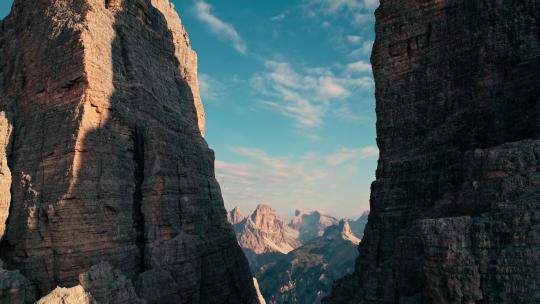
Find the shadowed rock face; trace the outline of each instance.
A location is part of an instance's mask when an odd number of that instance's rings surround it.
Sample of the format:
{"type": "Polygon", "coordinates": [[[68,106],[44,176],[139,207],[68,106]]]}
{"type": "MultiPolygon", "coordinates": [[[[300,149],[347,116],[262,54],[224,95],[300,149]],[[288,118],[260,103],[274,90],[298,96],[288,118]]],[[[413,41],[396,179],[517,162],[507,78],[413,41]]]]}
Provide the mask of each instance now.
{"type": "Polygon", "coordinates": [[[0,259],[0,303],[33,303],[36,298],[35,289],[29,281],[17,270],[12,271],[4,269],[5,266],[0,259]]]}
{"type": "Polygon", "coordinates": [[[134,284],[140,297],[150,303],[254,303],[257,299],[247,262],[236,242],[233,231],[227,223],[219,186],[214,176],[214,156],[204,140],[204,115],[198,92],[196,55],[190,47],[187,35],[171,4],[165,0],[133,0],[115,1],[87,0],[61,1],[46,0],[28,1],[16,0],[10,15],[0,25],[0,255],[8,269],[17,269],[31,282],[40,297],[59,286],[71,288],[79,283],[79,276],[104,261],[134,284]]]}
{"type": "Polygon", "coordinates": [[[372,62],[376,83],[378,144],[380,152],[376,181],[372,185],[371,209],[354,275],[337,283],[329,303],[535,303],[540,301],[540,112],[540,6],[538,1],[477,1],[455,0],[427,1],[383,0],[376,13],[376,39],[372,56],[372,62]]]}

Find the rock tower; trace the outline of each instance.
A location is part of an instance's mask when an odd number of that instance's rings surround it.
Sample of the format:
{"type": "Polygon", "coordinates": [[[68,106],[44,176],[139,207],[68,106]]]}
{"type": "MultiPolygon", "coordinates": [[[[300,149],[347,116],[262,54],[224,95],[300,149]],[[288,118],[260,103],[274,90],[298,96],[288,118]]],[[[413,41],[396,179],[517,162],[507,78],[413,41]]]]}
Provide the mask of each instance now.
{"type": "Polygon", "coordinates": [[[232,228],[228,225],[219,186],[214,176],[214,155],[204,140],[204,113],[198,91],[196,54],[192,50],[186,33],[171,3],[166,0],[16,0],[9,16],[0,23],[0,255],[5,269],[0,274],[10,278],[0,282],[0,303],[17,303],[32,302],[60,286],[68,288],[81,285],[100,303],[135,303],[134,296],[148,303],[258,303],[247,261],[237,243],[232,228]]]}
{"type": "Polygon", "coordinates": [[[375,181],[372,186],[371,211],[360,249],[355,274],[337,283],[328,303],[398,303],[402,304],[431,303],[540,303],[540,5],[539,1],[451,0],[381,0],[376,13],[376,39],[371,59],[376,83],[378,145],[381,153],[375,181]]]}

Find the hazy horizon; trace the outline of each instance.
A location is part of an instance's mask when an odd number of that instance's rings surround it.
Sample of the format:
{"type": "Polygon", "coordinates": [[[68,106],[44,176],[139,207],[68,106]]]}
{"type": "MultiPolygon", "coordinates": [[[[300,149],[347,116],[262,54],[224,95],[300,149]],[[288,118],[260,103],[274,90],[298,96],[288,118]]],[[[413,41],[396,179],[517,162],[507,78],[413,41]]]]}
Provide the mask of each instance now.
{"type": "MultiPolygon", "coordinates": [[[[227,210],[237,206],[247,215],[261,202],[270,205],[287,220],[295,209],[321,210],[335,217],[356,218],[369,208],[370,185],[373,180],[378,156],[376,145],[374,85],[369,58],[374,37],[373,28],[374,24],[373,11],[378,4],[378,0],[309,0],[260,2],[240,1],[173,1],[199,57],[199,77],[202,97],[207,117],[207,141],[216,154],[216,174],[221,186],[227,210]]],[[[3,1],[0,5],[0,18],[5,18],[13,1],[3,1]]]]}

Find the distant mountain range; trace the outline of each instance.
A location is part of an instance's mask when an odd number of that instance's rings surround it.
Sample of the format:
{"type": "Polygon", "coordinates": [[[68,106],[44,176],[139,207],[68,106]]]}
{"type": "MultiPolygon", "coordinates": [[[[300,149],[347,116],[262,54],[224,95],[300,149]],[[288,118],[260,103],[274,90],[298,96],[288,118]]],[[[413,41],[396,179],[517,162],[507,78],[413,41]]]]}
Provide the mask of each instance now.
{"type": "Polygon", "coordinates": [[[356,220],[338,219],[320,211],[312,211],[296,210],[293,218],[288,225],[269,205],[258,205],[253,213],[247,217],[236,207],[227,214],[228,221],[233,225],[239,243],[249,261],[250,266],[259,283],[261,292],[268,303],[293,303],[306,304],[319,303],[322,298],[330,292],[332,282],[352,272],[354,268],[354,261],[358,254],[357,246],[363,233],[364,227],[367,221],[368,213],[364,214],[356,220]]]}
{"type": "Polygon", "coordinates": [[[319,237],[323,235],[326,228],[330,226],[338,224],[339,221],[333,217],[316,210],[316,211],[307,212],[302,210],[295,210],[295,217],[291,220],[290,227],[291,227],[299,232],[299,240],[303,243],[319,237]]]}

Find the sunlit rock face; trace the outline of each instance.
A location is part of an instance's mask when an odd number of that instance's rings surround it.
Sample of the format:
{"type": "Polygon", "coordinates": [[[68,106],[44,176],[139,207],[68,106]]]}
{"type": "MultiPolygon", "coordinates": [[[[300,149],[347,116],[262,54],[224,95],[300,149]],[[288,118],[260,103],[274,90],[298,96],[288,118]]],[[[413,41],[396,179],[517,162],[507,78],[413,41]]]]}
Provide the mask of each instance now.
{"type": "Polygon", "coordinates": [[[126,0],[122,1],[84,0],[16,0],[11,13],[0,25],[0,256],[10,271],[15,269],[30,282],[38,298],[58,287],[70,288],[81,283],[80,276],[104,261],[111,266],[113,278],[123,277],[136,288],[136,297],[149,303],[255,303],[257,299],[248,264],[226,219],[221,193],[214,175],[214,155],[204,140],[204,114],[198,92],[196,55],[191,48],[185,31],[171,3],[165,0],[126,0]]]}
{"type": "Polygon", "coordinates": [[[328,303],[540,303],[540,135],[540,37],[539,33],[540,9],[537,1],[477,1],[455,0],[427,1],[383,0],[376,12],[376,39],[372,56],[372,63],[376,83],[378,144],[380,152],[376,181],[372,184],[371,211],[357,261],[355,274],[337,283],[328,303]]]}
{"type": "Polygon", "coordinates": [[[301,242],[298,239],[298,231],[291,229],[269,205],[260,204],[250,216],[234,226],[240,246],[247,252],[248,258],[252,254],[259,255],[267,253],[276,253],[285,254],[300,246],[301,242]]]}

